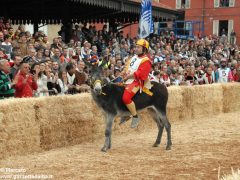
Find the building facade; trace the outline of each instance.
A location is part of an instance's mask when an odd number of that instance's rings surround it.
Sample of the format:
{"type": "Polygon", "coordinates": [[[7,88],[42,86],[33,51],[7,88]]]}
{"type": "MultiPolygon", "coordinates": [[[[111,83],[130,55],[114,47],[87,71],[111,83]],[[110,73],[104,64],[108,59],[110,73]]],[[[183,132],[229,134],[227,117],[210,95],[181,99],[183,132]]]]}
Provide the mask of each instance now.
{"type": "Polygon", "coordinates": [[[203,24],[203,35],[210,35],[214,34],[217,35],[221,35],[224,33],[229,37],[233,29],[236,33],[238,45],[240,42],[240,0],[184,0],[160,0],[161,3],[174,9],[179,10],[185,10],[185,20],[196,21],[201,21],[203,24]]]}

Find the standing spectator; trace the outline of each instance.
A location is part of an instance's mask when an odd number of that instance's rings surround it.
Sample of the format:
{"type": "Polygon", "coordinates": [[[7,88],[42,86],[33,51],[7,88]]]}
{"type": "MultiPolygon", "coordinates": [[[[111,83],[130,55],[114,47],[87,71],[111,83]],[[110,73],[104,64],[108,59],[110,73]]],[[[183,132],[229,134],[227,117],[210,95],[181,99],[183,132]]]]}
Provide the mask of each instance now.
{"type": "Polygon", "coordinates": [[[227,67],[227,62],[226,58],[222,58],[221,61],[221,67],[217,70],[216,75],[216,81],[219,83],[225,83],[229,82],[231,78],[230,75],[231,73],[230,68],[227,67]]]}
{"type": "Polygon", "coordinates": [[[0,99],[8,98],[10,97],[14,97],[14,88],[13,88],[16,82],[14,80],[11,84],[11,81],[8,75],[10,72],[10,67],[8,61],[6,59],[2,59],[1,61],[0,59],[0,99]]]}
{"type": "Polygon", "coordinates": [[[232,45],[236,44],[236,34],[233,28],[232,31],[230,34],[230,44],[232,45]]]}
{"type": "Polygon", "coordinates": [[[15,97],[19,98],[28,97],[33,97],[33,91],[36,90],[37,90],[37,80],[39,71],[38,73],[37,71],[35,75],[30,74],[30,67],[28,63],[24,61],[23,60],[20,66],[20,70],[18,74],[15,77],[16,82],[17,82],[15,86],[15,97]]]}
{"type": "Polygon", "coordinates": [[[207,70],[207,71],[203,76],[203,83],[206,84],[210,84],[215,83],[215,75],[213,71],[212,67],[208,67],[207,70]]]}

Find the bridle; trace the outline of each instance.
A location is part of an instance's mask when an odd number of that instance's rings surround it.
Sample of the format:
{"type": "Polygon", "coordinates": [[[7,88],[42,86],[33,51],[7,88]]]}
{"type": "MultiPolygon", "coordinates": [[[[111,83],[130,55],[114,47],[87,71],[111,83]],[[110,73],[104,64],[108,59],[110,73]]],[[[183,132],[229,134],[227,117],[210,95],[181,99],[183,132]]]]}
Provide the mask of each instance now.
{"type": "MultiPolygon", "coordinates": [[[[121,75],[116,77],[117,77],[111,80],[109,82],[106,82],[104,83],[102,82],[102,80],[98,79],[93,82],[93,83],[91,83],[91,80],[90,80],[90,83],[92,87],[95,87],[95,86],[97,83],[100,83],[101,84],[101,87],[104,87],[107,86],[109,84],[113,83],[114,80],[116,80],[117,78],[122,77],[121,75]]],[[[91,79],[91,78],[90,79],[91,79]]]]}

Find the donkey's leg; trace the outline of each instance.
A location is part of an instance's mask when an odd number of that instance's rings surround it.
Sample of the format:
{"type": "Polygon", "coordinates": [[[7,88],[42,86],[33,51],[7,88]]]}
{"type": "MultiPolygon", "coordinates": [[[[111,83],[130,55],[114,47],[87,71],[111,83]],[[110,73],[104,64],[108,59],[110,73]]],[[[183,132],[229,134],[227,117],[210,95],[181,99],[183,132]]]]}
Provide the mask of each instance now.
{"type": "Polygon", "coordinates": [[[158,127],[158,133],[157,138],[154,144],[153,143],[153,147],[158,147],[161,141],[163,131],[164,127],[160,121],[159,116],[156,111],[157,110],[152,109],[154,108],[149,108],[148,110],[153,119],[156,123],[158,127]]]}
{"type": "Polygon", "coordinates": [[[105,137],[105,142],[103,148],[101,150],[104,152],[108,151],[107,150],[111,148],[111,141],[112,127],[114,119],[115,116],[111,114],[106,113],[105,118],[106,122],[105,137]]]}
{"type": "Polygon", "coordinates": [[[167,115],[166,117],[166,112],[160,111],[158,111],[159,117],[163,124],[166,129],[167,135],[167,143],[166,150],[171,150],[172,141],[171,140],[171,125],[169,121],[168,120],[167,115]]]}

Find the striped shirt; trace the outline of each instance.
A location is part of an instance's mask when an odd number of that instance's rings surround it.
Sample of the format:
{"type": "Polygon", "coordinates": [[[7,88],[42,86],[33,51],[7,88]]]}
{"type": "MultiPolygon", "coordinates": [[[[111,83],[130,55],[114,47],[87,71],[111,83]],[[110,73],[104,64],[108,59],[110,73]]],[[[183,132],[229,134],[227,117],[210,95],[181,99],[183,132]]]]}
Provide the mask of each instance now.
{"type": "Polygon", "coordinates": [[[8,98],[9,97],[13,97],[14,95],[15,90],[11,87],[11,81],[8,75],[6,74],[2,71],[0,71],[0,99],[8,98]]]}

